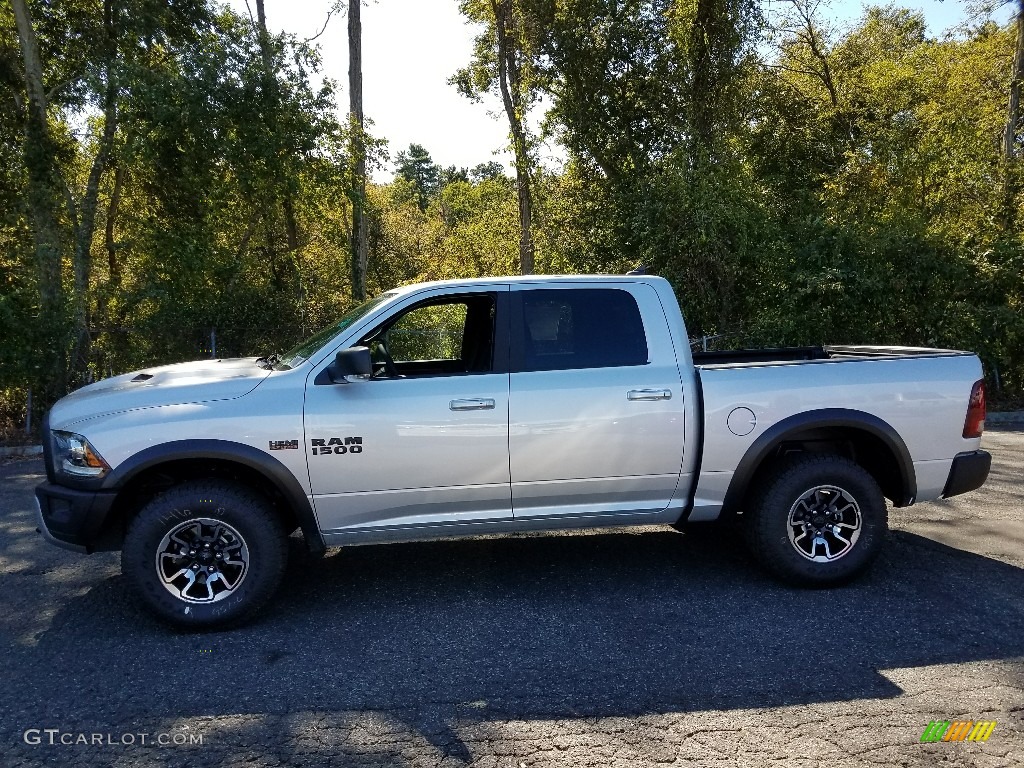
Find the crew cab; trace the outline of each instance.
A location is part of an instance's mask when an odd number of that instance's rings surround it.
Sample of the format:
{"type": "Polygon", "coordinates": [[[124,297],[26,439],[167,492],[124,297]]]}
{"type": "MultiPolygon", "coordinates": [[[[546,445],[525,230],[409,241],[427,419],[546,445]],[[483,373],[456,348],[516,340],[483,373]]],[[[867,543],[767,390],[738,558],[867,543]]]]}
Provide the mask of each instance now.
{"type": "Polygon", "coordinates": [[[269,600],[286,569],[288,535],[298,530],[315,555],[329,547],[541,530],[647,524],[683,526],[723,519],[739,526],[756,557],[775,575],[797,585],[817,587],[845,582],[863,572],[879,552],[887,529],[887,500],[898,507],[968,492],[986,481],[991,457],[979,448],[986,407],[981,363],[968,352],[902,347],[838,346],[694,353],[671,285],[657,276],[633,275],[491,278],[415,284],[397,288],[363,304],[288,352],[261,358],[209,360],[150,368],[93,383],[59,400],[49,412],[44,443],[47,479],[36,491],[40,530],[51,542],[83,552],[120,549],[123,572],[149,609],[177,625],[198,626],[238,622],[269,600]]]}

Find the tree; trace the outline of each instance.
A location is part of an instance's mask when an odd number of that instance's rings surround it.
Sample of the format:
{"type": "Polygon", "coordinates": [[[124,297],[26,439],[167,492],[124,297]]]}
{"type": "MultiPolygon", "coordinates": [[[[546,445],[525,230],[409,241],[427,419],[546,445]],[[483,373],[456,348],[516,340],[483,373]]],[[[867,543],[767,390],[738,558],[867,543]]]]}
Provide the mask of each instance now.
{"type": "MultiPolygon", "coordinates": [[[[268,83],[259,26],[225,13],[215,19],[203,45],[167,51],[147,72],[147,87],[132,92],[125,109],[128,182],[118,214],[118,260],[124,276],[110,304],[110,324],[152,328],[153,347],[133,342],[132,355],[162,358],[175,354],[183,340],[168,339],[158,329],[171,325],[189,328],[218,327],[219,349],[261,352],[281,348],[278,332],[290,347],[322,300],[318,280],[328,278],[338,297],[326,305],[340,310],[349,302],[350,278],[339,282],[337,271],[331,265],[348,245],[350,208],[343,203],[349,180],[343,172],[348,134],[333,115],[335,104],[331,87],[312,88],[306,68],[317,64],[316,53],[305,44],[282,35],[270,36],[273,83],[268,83]],[[310,214],[312,188],[334,200],[335,215],[310,214]],[[323,221],[338,226],[344,241],[326,234],[323,221]],[[292,222],[282,202],[292,200],[292,222]]],[[[110,349],[115,358],[130,350],[110,349]]],[[[351,266],[346,258],[341,265],[347,274],[351,266]]]]}
{"type": "MultiPolygon", "coordinates": [[[[264,0],[256,0],[257,14],[257,35],[263,67],[263,75],[261,86],[264,97],[263,119],[274,138],[281,138],[283,133],[278,128],[281,106],[281,96],[278,84],[278,65],[271,36],[267,28],[264,0]]],[[[280,196],[280,202],[285,221],[286,242],[288,251],[295,252],[299,247],[299,237],[294,208],[294,195],[289,174],[282,173],[280,191],[273,190],[274,198],[280,196]]],[[[288,147],[278,145],[273,148],[273,153],[267,160],[273,165],[277,165],[276,159],[286,155],[288,147]]],[[[271,246],[270,253],[276,255],[276,249],[271,246]]]]}
{"type": "Polygon", "coordinates": [[[49,330],[49,358],[44,367],[44,380],[50,380],[49,397],[58,396],[64,393],[68,376],[65,357],[66,331],[64,292],[62,283],[63,237],[60,215],[63,182],[57,158],[58,149],[49,124],[48,105],[43,79],[43,66],[33,22],[25,0],[13,0],[13,7],[24,64],[24,80],[28,98],[24,145],[24,162],[28,178],[27,202],[32,222],[38,285],[40,297],[40,326],[49,330]]]}
{"type": "Polygon", "coordinates": [[[453,165],[441,169],[439,183],[442,188],[456,182],[469,182],[469,170],[466,168],[459,168],[453,165]]]}
{"type": "Polygon", "coordinates": [[[476,165],[470,170],[468,175],[470,180],[474,182],[478,182],[490,179],[495,179],[504,176],[504,168],[501,164],[494,161],[490,161],[476,165]]]}
{"type": "Polygon", "coordinates": [[[411,183],[415,192],[417,203],[421,211],[426,211],[430,201],[437,193],[441,186],[442,169],[432,161],[430,153],[421,145],[412,142],[407,149],[398,153],[396,160],[396,176],[411,183]]]}
{"type": "Polygon", "coordinates": [[[533,44],[534,80],[553,102],[544,124],[567,147],[574,183],[564,189],[582,195],[581,210],[592,211],[583,200],[601,200],[604,208],[590,223],[602,240],[587,248],[602,269],[623,270],[647,262],[672,280],[691,319],[706,329],[738,324],[742,315],[738,285],[745,263],[757,257],[750,235],[760,224],[759,202],[733,139],[746,119],[742,85],[757,30],[758,6],[749,0],[559,0],[537,0],[531,4],[538,32],[533,44]]]}
{"type": "MultiPolygon", "coordinates": [[[[34,225],[41,297],[41,326],[46,329],[49,359],[45,365],[47,389],[51,395],[60,395],[71,385],[83,384],[89,377],[92,246],[97,220],[100,188],[109,164],[119,124],[119,107],[126,89],[124,79],[135,68],[155,19],[180,22],[185,17],[194,23],[204,18],[203,8],[160,9],[159,4],[142,3],[129,15],[116,0],[105,0],[97,7],[90,3],[70,4],[54,21],[46,19],[53,45],[74,37],[86,42],[69,57],[74,63],[71,67],[50,66],[50,73],[61,74],[68,79],[54,83],[48,94],[44,87],[45,69],[34,24],[25,0],[12,3],[24,60],[25,85],[29,97],[25,142],[25,163],[30,179],[29,209],[34,225]],[[82,146],[88,156],[78,158],[89,170],[83,178],[74,178],[74,165],[59,162],[55,129],[66,131],[66,126],[54,124],[49,99],[65,98],[59,107],[77,113],[91,107],[98,115],[88,123],[93,135],[82,146]],[[61,278],[66,242],[70,250],[72,285],[68,302],[61,278]]],[[[61,153],[74,153],[73,143],[65,132],[61,153]]],[[[172,42],[177,32],[171,27],[164,38],[172,42]]]]}
{"type": "Polygon", "coordinates": [[[348,11],[349,75],[350,107],[349,117],[351,178],[350,185],[350,198],[352,206],[351,250],[353,295],[358,300],[366,299],[367,237],[365,217],[366,195],[366,168],[367,144],[364,129],[362,86],[361,0],[349,0],[348,11]]]}
{"type": "Polygon", "coordinates": [[[808,12],[780,31],[780,51],[752,75],[751,88],[759,100],[744,139],[745,152],[776,211],[780,240],[766,270],[774,287],[758,324],[779,338],[793,338],[806,343],[838,338],[976,349],[991,370],[1016,370],[1020,353],[1020,235],[1000,220],[1001,142],[1006,124],[1006,96],[1014,47],[1013,31],[986,22],[962,38],[930,39],[921,15],[888,6],[868,9],[855,27],[841,34],[828,34],[820,18],[808,12]]]}
{"type": "Polygon", "coordinates": [[[501,99],[509,126],[510,145],[515,159],[517,191],[520,223],[519,256],[521,272],[527,274],[534,272],[533,211],[531,176],[533,161],[531,155],[532,143],[526,127],[526,115],[538,96],[536,77],[536,19],[527,3],[516,0],[460,0],[460,9],[470,20],[484,25],[484,31],[476,38],[473,63],[455,74],[451,81],[463,95],[479,101],[482,93],[495,89],[501,99]]]}
{"type": "Polygon", "coordinates": [[[412,280],[523,272],[522,178],[529,183],[529,240],[536,272],[624,271],[644,262],[673,283],[692,328],[728,335],[727,345],[841,342],[916,344],[976,349],[1004,391],[1024,392],[1024,248],[1015,168],[1020,165],[1021,123],[1011,118],[1018,28],[984,21],[957,37],[931,39],[918,15],[897,8],[872,8],[850,30],[833,29],[811,0],[794,0],[773,32],[774,50],[756,44],[757,10],[746,0],[477,0],[464,6],[481,25],[473,60],[455,78],[464,94],[502,97],[502,58],[513,119],[520,116],[529,168],[509,179],[498,161],[442,169],[419,144],[401,151],[391,184],[356,183],[378,159],[380,144],[354,121],[339,120],[331,81],[316,85],[316,46],[268,29],[259,1],[248,19],[205,0],[63,0],[58,5],[21,0],[0,6],[0,271],[0,428],[22,420],[27,386],[40,408],[73,384],[95,377],[210,354],[210,330],[215,327],[218,355],[247,355],[285,349],[357,300],[359,260],[336,257],[359,246],[354,211],[360,204],[367,251],[361,291],[372,294],[412,280]],[[564,144],[568,158],[558,171],[539,168],[530,153],[541,134],[564,144]],[[541,97],[550,109],[534,132],[526,119],[541,97]],[[507,55],[499,57],[497,18],[502,16],[507,55]]]}
{"type": "Polygon", "coordinates": [[[1015,223],[1018,205],[1017,199],[1020,183],[1019,154],[1018,145],[1021,139],[1022,120],[1021,111],[1021,90],[1024,85],[1024,0],[1019,0],[1014,24],[1016,41],[1009,86],[1006,125],[1003,133],[1002,152],[1004,166],[1003,197],[1001,218],[1006,229],[1012,229],[1015,223]]]}

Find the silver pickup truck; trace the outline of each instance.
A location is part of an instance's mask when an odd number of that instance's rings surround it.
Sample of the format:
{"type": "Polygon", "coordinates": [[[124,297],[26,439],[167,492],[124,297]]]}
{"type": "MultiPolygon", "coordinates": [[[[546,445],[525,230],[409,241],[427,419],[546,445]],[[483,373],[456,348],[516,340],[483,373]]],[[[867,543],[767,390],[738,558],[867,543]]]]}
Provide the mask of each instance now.
{"type": "Polygon", "coordinates": [[[991,457],[979,448],[986,413],[979,358],[966,352],[900,347],[819,347],[693,354],[670,283],[652,276],[570,276],[464,280],[408,285],[367,302],[287,353],[261,358],[201,361],[153,368],[90,384],[59,401],[48,415],[44,445],[48,481],[37,488],[40,531],[52,542],[84,552],[121,549],[123,573],[150,609],[178,625],[205,626],[239,621],[263,605],[284,577],[288,535],[299,529],[313,554],[334,546],[582,527],[727,521],[740,527],[753,552],[770,571],[793,584],[814,587],[839,583],[860,574],[878,553],[887,530],[887,498],[897,507],[971,491],[986,481],[991,457]]]}

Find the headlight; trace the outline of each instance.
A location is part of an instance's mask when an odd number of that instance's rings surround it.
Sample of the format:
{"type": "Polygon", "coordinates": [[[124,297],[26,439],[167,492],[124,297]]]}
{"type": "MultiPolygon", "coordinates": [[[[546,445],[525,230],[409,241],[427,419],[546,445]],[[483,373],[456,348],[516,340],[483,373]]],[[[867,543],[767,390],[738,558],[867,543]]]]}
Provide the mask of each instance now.
{"type": "Polygon", "coordinates": [[[94,449],[86,438],[79,434],[61,431],[53,431],[54,451],[54,462],[57,472],[73,477],[84,478],[100,478],[110,471],[110,467],[98,452],[94,449]]]}

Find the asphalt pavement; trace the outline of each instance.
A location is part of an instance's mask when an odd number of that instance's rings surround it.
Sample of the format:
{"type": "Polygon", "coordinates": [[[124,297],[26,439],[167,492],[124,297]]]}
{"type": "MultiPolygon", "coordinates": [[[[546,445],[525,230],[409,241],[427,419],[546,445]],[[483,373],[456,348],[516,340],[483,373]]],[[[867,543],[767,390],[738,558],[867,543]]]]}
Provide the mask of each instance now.
{"type": "Polygon", "coordinates": [[[891,511],[891,533],[883,555],[866,577],[842,589],[807,591],[782,586],[766,577],[728,534],[681,534],[666,528],[505,537],[333,550],[317,561],[294,546],[285,584],[270,607],[254,622],[234,631],[191,634],[168,629],[140,609],[120,573],[117,552],[82,556],[49,545],[36,533],[31,491],[43,474],[39,459],[7,460],[0,473],[0,766],[510,766],[932,766],[1024,766],[1024,430],[987,431],[983,443],[996,460],[985,488],[960,498],[891,511]],[[924,729],[934,720],[997,721],[988,742],[920,743],[924,729]]]}

